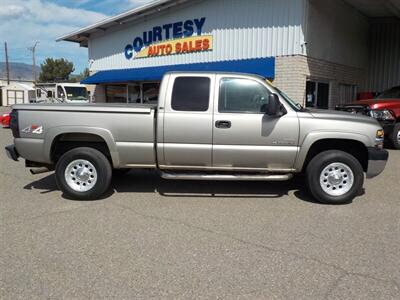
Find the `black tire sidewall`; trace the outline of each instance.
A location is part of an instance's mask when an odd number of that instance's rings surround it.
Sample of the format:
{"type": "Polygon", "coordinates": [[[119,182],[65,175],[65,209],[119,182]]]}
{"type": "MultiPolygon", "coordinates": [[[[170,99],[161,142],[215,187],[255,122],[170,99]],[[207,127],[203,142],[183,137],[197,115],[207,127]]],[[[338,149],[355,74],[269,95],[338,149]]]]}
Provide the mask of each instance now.
{"type": "Polygon", "coordinates": [[[397,135],[400,130],[400,123],[397,123],[394,127],[392,134],[391,141],[393,145],[394,148],[398,150],[400,150],[400,144],[397,139],[397,135]]]}
{"type": "Polygon", "coordinates": [[[364,174],[362,166],[355,157],[345,152],[337,150],[332,150],[328,151],[325,151],[317,155],[312,159],[307,168],[307,173],[306,175],[308,188],[315,199],[321,203],[330,204],[345,204],[349,203],[357,196],[361,193],[362,188],[364,181],[364,174]],[[320,175],[325,167],[334,162],[342,163],[348,166],[353,171],[354,181],[352,188],[345,194],[340,196],[332,196],[325,193],[320,184],[320,175]]]}
{"type": "Polygon", "coordinates": [[[105,156],[99,151],[93,148],[80,147],[71,150],[62,155],[56,165],[55,172],[57,185],[69,198],[80,200],[94,200],[99,198],[108,188],[111,182],[112,172],[111,165],[105,156]],[[93,164],[96,169],[97,175],[97,181],[93,188],[85,192],[79,192],[72,189],[67,183],[65,179],[65,169],[71,162],[80,159],[87,160],[93,164]]]}

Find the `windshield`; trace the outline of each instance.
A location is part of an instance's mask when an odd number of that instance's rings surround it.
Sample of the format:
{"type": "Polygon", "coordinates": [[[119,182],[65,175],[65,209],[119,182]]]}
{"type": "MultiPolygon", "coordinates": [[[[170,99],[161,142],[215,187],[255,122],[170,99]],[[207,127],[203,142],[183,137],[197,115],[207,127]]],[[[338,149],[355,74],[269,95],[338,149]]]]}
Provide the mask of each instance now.
{"type": "Polygon", "coordinates": [[[377,99],[389,99],[398,98],[400,101],[400,86],[396,87],[394,87],[390,89],[385,91],[378,96],[377,99]]]}
{"type": "Polygon", "coordinates": [[[88,98],[87,91],[85,87],[71,87],[65,86],[66,94],[68,100],[87,100],[88,98]]]}
{"type": "Polygon", "coordinates": [[[302,105],[298,103],[293,100],[287,95],[279,89],[278,88],[274,86],[274,88],[278,93],[291,107],[297,111],[299,111],[303,109],[302,105]]]}

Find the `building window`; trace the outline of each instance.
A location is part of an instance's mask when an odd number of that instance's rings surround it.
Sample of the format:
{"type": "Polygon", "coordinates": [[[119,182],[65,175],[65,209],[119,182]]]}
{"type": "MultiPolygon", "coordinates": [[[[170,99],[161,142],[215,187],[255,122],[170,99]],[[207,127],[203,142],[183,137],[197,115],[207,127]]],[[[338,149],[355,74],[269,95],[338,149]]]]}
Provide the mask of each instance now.
{"type": "Polygon", "coordinates": [[[256,81],[247,79],[231,78],[226,78],[221,80],[220,86],[219,99],[218,111],[222,113],[264,113],[268,104],[269,94],[268,89],[256,81]]]}
{"type": "Polygon", "coordinates": [[[142,103],[151,104],[157,104],[158,102],[158,97],[159,93],[160,83],[143,83],[142,86],[142,103]]]}
{"type": "Polygon", "coordinates": [[[330,88],[329,83],[324,82],[312,81],[307,81],[306,86],[306,107],[311,107],[324,109],[328,109],[329,107],[329,94],[330,88]]]}
{"type": "Polygon", "coordinates": [[[160,84],[159,82],[146,82],[142,83],[135,83],[107,85],[105,85],[106,95],[106,102],[111,103],[135,103],[154,104],[158,104],[158,99],[160,84]]]}
{"type": "Polygon", "coordinates": [[[128,103],[141,103],[141,96],[140,85],[138,84],[129,84],[128,87],[128,103]]]}
{"type": "Polygon", "coordinates": [[[106,88],[106,101],[110,103],[127,103],[127,87],[128,86],[120,84],[122,85],[107,85],[106,88]]]}
{"type": "Polygon", "coordinates": [[[176,77],[173,88],[172,95],[171,105],[173,110],[180,111],[197,111],[202,112],[207,111],[209,106],[210,86],[210,78],[206,77],[176,77]]]}

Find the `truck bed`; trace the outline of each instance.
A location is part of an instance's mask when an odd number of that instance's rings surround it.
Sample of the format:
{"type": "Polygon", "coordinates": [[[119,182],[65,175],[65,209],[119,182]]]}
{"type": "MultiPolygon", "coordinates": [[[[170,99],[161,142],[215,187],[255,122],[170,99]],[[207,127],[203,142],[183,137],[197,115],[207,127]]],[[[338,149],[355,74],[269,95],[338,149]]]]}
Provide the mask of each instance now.
{"type": "Polygon", "coordinates": [[[136,103],[128,104],[106,103],[77,104],[54,103],[56,104],[25,104],[15,105],[11,108],[21,110],[29,110],[52,111],[58,111],[81,112],[95,112],[108,113],[106,112],[115,113],[149,113],[158,106],[155,104],[134,104],[136,103]]]}
{"type": "Polygon", "coordinates": [[[154,141],[155,137],[155,119],[156,105],[132,104],[25,104],[12,106],[18,113],[18,124],[21,131],[20,137],[15,139],[15,144],[22,157],[33,161],[45,163],[52,163],[53,143],[58,140],[65,141],[101,141],[107,144],[113,162],[113,166],[117,168],[132,167],[155,167],[154,141]]]}

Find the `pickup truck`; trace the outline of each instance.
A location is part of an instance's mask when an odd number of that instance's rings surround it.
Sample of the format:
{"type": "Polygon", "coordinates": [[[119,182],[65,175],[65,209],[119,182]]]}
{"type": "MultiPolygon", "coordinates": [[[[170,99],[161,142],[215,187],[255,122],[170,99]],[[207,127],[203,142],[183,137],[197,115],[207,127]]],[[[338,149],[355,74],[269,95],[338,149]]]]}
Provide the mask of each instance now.
{"type": "Polygon", "coordinates": [[[355,114],[362,114],[370,116],[378,120],[385,132],[385,139],[396,149],[400,150],[400,85],[389,89],[380,94],[375,99],[366,99],[336,107],[336,110],[349,112],[355,114]]]}
{"type": "Polygon", "coordinates": [[[187,180],[240,180],[277,181],[290,180],[295,173],[305,173],[308,189],[317,201],[330,204],[348,203],[361,192],[365,172],[368,179],[376,176],[384,170],[388,157],[388,152],[382,148],[384,132],[376,119],[363,116],[353,116],[344,112],[309,110],[303,108],[262,77],[236,73],[172,72],[164,75],[160,88],[158,105],[72,104],[30,104],[13,106],[10,125],[14,138],[14,144],[6,147],[7,154],[11,159],[25,158],[27,167],[36,168],[30,171],[55,169],[56,180],[59,187],[66,195],[75,199],[96,199],[102,196],[109,187],[114,169],[144,168],[158,170],[163,178],[187,180]]]}

